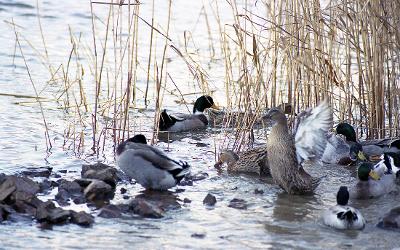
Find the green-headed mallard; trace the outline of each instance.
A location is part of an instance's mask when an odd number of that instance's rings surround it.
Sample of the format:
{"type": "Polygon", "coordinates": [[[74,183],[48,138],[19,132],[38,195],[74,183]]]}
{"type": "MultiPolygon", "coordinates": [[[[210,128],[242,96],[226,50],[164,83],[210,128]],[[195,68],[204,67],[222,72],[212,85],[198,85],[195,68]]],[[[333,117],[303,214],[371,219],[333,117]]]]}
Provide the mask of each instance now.
{"type": "Polygon", "coordinates": [[[357,142],[345,141],[341,136],[334,133],[329,133],[327,136],[327,144],[323,155],[321,160],[325,163],[335,164],[346,165],[350,164],[359,160],[365,161],[366,159],[363,153],[363,149],[361,145],[357,142]]]}
{"type": "MultiPolygon", "coordinates": [[[[386,152],[400,152],[400,138],[395,138],[391,139],[389,138],[385,138],[387,139],[365,140],[359,142],[363,149],[364,154],[369,157],[379,156],[386,152]]],[[[356,133],[354,129],[350,124],[346,123],[340,123],[336,128],[336,133],[345,136],[347,143],[358,143],[356,133]]]]}
{"type": "Polygon", "coordinates": [[[175,114],[171,115],[166,112],[166,110],[163,110],[160,115],[159,126],[159,130],[161,131],[180,132],[193,130],[197,129],[206,128],[208,124],[208,119],[203,113],[207,108],[216,107],[212,98],[212,97],[204,95],[198,98],[195,103],[193,107],[193,114],[175,114]]]}
{"type": "Polygon", "coordinates": [[[367,162],[363,162],[358,168],[357,172],[358,180],[356,184],[350,189],[350,197],[353,199],[369,199],[378,197],[388,193],[395,189],[395,181],[396,175],[391,173],[389,174],[381,174],[380,176],[376,171],[380,172],[375,168],[377,168],[374,164],[367,162]]]}
{"type": "Polygon", "coordinates": [[[316,161],[320,160],[326,145],[326,134],[328,130],[332,128],[332,113],[327,101],[323,101],[316,108],[308,110],[302,114],[296,127],[294,136],[289,131],[286,118],[283,112],[277,108],[273,108],[267,113],[266,117],[274,122],[274,124],[269,135],[267,144],[268,160],[271,175],[276,183],[287,192],[290,194],[300,194],[312,192],[319,185],[319,180],[310,176],[303,168],[302,163],[306,160],[312,160],[316,161]]]}
{"type": "Polygon", "coordinates": [[[162,190],[166,190],[178,184],[190,171],[190,167],[186,162],[173,160],[156,148],[147,144],[146,139],[143,135],[139,134],[123,142],[118,146],[116,151],[117,159],[117,163],[120,168],[129,178],[134,179],[146,189],[162,190]]]}
{"type": "Polygon", "coordinates": [[[357,230],[365,228],[365,220],[360,211],[350,206],[348,206],[349,194],[348,190],[346,186],[341,186],[337,194],[337,205],[331,207],[323,212],[322,217],[323,223],[328,226],[338,229],[357,229],[357,230]]]}
{"type": "Polygon", "coordinates": [[[224,163],[227,163],[227,171],[231,173],[252,173],[262,175],[269,175],[269,169],[267,155],[266,150],[266,146],[264,146],[255,148],[239,153],[239,155],[230,150],[225,150],[219,155],[219,159],[215,166],[218,167],[224,163]]]}

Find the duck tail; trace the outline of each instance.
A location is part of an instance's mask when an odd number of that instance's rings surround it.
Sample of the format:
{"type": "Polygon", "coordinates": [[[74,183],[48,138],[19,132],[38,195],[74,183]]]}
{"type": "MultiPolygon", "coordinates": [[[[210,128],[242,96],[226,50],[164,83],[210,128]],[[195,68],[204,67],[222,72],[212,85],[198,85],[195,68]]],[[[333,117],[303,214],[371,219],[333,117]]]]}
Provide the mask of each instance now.
{"type": "Polygon", "coordinates": [[[357,220],[357,215],[353,211],[349,210],[345,212],[341,212],[337,214],[338,219],[348,221],[346,222],[351,223],[356,220],[357,220]]]}
{"type": "Polygon", "coordinates": [[[218,168],[219,167],[225,163],[230,164],[232,164],[239,160],[239,156],[234,152],[231,150],[223,150],[220,154],[218,160],[214,166],[218,168]]]}
{"type": "Polygon", "coordinates": [[[183,161],[180,161],[178,165],[180,166],[180,168],[176,168],[172,170],[169,171],[173,176],[177,183],[179,183],[186,175],[190,173],[190,166],[187,162],[183,161]]]}

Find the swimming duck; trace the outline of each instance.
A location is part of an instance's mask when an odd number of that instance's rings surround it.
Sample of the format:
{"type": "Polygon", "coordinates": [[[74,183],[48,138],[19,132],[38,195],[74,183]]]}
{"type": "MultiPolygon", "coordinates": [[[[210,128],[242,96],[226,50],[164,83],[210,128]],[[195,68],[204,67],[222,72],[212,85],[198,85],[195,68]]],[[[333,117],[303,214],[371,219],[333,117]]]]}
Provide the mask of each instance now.
{"type": "Polygon", "coordinates": [[[366,159],[365,155],[364,155],[362,146],[358,142],[346,141],[339,135],[330,132],[327,136],[327,144],[322,157],[322,162],[326,163],[344,165],[352,164],[358,160],[365,161],[366,159]]]}
{"type": "Polygon", "coordinates": [[[208,120],[204,113],[205,110],[212,107],[217,108],[214,103],[212,97],[204,95],[198,98],[195,103],[193,107],[193,114],[176,114],[172,115],[168,114],[166,110],[163,110],[160,115],[159,126],[159,130],[161,131],[180,132],[193,130],[202,128],[206,128],[208,124],[208,120]]]}
{"type": "Polygon", "coordinates": [[[286,118],[283,112],[277,108],[273,108],[267,113],[265,118],[272,120],[274,124],[269,135],[266,149],[268,153],[268,162],[271,175],[276,183],[287,192],[290,194],[301,194],[313,192],[319,183],[320,179],[311,177],[303,168],[302,163],[307,160],[317,161],[321,158],[326,145],[326,133],[332,126],[332,113],[327,101],[323,101],[316,108],[307,110],[299,119],[299,122],[295,129],[295,133],[294,137],[289,131],[286,118]]]}
{"type": "Polygon", "coordinates": [[[396,174],[385,174],[379,175],[374,169],[374,164],[367,162],[363,162],[359,167],[357,171],[358,180],[356,184],[350,189],[350,197],[353,199],[369,199],[378,197],[388,193],[394,189],[395,189],[395,182],[396,174]]]}
{"type": "MultiPolygon", "coordinates": [[[[368,157],[379,156],[386,152],[400,152],[400,139],[396,138],[397,139],[393,139],[385,138],[387,139],[365,140],[359,142],[363,149],[363,153],[368,157]]],[[[354,129],[350,124],[346,123],[339,123],[336,129],[336,133],[345,136],[347,143],[358,143],[356,133],[354,129]]]]}
{"type": "Polygon", "coordinates": [[[245,151],[240,153],[239,155],[234,152],[230,150],[225,150],[220,153],[218,162],[213,166],[220,167],[223,163],[227,163],[227,171],[231,173],[252,173],[257,174],[263,176],[270,175],[266,150],[266,146],[262,146],[245,151]]]}
{"type": "Polygon", "coordinates": [[[341,186],[338,191],[336,199],[338,204],[332,207],[331,207],[323,212],[322,216],[323,222],[326,225],[338,229],[355,229],[359,230],[365,228],[365,220],[360,211],[348,205],[349,195],[348,188],[345,186],[341,186]]]}
{"type": "Polygon", "coordinates": [[[187,162],[174,160],[170,158],[165,154],[153,146],[147,145],[147,141],[144,135],[139,134],[123,142],[118,146],[116,151],[117,159],[117,163],[121,170],[130,178],[134,179],[146,189],[161,190],[166,190],[178,184],[190,171],[190,167],[187,162]]]}

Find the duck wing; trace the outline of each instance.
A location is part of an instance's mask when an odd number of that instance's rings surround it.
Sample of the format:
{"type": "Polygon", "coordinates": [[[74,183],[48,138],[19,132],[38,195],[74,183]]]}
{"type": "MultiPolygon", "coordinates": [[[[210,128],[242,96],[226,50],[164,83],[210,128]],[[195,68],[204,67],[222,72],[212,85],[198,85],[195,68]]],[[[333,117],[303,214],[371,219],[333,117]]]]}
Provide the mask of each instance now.
{"type": "Polygon", "coordinates": [[[190,167],[187,162],[181,161],[177,161],[169,157],[161,151],[152,146],[143,144],[135,143],[128,143],[125,147],[126,153],[131,153],[145,161],[146,161],[155,167],[159,169],[167,171],[173,175],[175,179],[181,179],[190,172],[190,167]]]}
{"type": "Polygon", "coordinates": [[[307,110],[304,114],[299,115],[299,119],[298,126],[295,133],[295,144],[297,156],[298,163],[301,164],[305,160],[316,160],[321,158],[325,149],[327,142],[326,134],[332,127],[332,114],[331,109],[327,101],[322,101],[318,106],[311,110],[307,110]]]}
{"type": "Polygon", "coordinates": [[[334,164],[338,163],[341,159],[350,157],[350,147],[346,141],[342,138],[333,133],[329,133],[326,137],[327,137],[327,143],[324,152],[322,156],[322,161],[326,163],[330,163],[334,164]]]}

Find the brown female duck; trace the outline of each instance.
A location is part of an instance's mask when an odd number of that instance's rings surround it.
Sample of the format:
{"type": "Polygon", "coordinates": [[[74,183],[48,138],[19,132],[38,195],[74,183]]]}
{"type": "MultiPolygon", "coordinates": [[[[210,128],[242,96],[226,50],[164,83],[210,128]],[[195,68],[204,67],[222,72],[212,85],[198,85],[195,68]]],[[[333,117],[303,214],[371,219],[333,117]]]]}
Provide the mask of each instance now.
{"type": "Polygon", "coordinates": [[[326,132],[332,128],[332,113],[328,104],[325,100],[315,108],[306,112],[299,120],[299,124],[295,132],[295,136],[289,131],[286,118],[283,112],[279,109],[271,109],[267,114],[265,118],[270,119],[274,122],[267,144],[268,160],[271,175],[276,183],[287,192],[290,194],[300,194],[313,192],[319,183],[319,179],[311,177],[303,168],[302,163],[307,160],[316,161],[320,160],[326,145],[326,132]]]}

